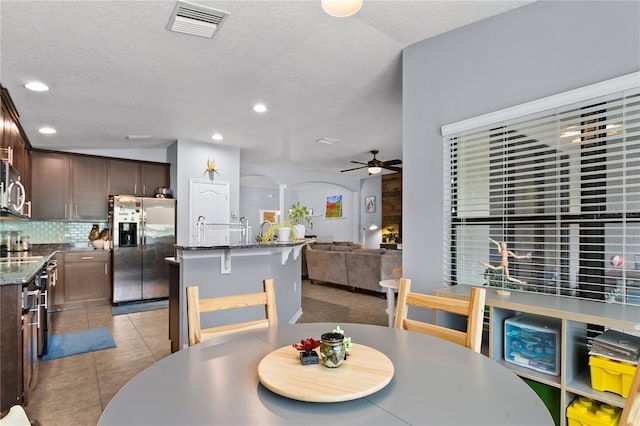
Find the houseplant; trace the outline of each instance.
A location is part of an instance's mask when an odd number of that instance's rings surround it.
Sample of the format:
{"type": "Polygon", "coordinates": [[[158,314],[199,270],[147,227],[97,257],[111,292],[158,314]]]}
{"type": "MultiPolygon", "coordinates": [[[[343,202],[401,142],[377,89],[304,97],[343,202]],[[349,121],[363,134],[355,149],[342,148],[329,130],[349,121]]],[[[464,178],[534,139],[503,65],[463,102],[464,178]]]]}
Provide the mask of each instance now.
{"type": "Polygon", "coordinates": [[[396,243],[399,235],[398,234],[397,230],[393,227],[388,227],[387,229],[386,227],[386,231],[382,236],[382,242],[385,243],[396,243]]]}
{"type": "Polygon", "coordinates": [[[290,236],[293,225],[289,220],[285,220],[278,223],[271,224],[267,229],[262,236],[262,243],[265,244],[273,240],[277,233],[278,236],[278,241],[284,242],[290,240],[290,236]]]}
{"type": "Polygon", "coordinates": [[[290,207],[288,215],[288,221],[293,225],[294,233],[295,238],[304,238],[306,233],[306,226],[313,230],[313,225],[310,214],[309,209],[305,206],[301,206],[299,201],[290,207]]]}

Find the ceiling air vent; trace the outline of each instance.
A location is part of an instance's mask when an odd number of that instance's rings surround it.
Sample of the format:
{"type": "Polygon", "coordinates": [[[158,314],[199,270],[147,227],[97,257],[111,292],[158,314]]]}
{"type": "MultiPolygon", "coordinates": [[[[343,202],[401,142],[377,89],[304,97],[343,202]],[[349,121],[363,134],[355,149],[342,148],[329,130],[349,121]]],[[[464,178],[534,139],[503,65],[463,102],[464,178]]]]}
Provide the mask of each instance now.
{"type": "Polygon", "coordinates": [[[229,15],[229,13],[209,8],[184,1],[178,1],[173,11],[166,28],[167,30],[209,38],[212,37],[229,15]]]}

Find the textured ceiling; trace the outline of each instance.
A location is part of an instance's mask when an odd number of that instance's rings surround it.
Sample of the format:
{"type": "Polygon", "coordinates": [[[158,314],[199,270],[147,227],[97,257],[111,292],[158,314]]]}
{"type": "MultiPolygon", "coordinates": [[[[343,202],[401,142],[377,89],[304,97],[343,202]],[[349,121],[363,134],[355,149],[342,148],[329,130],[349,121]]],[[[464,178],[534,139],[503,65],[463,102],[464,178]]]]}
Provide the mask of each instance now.
{"type": "Polygon", "coordinates": [[[63,150],[166,147],[178,138],[213,142],[210,136],[217,131],[225,137],[219,144],[240,147],[243,159],[294,163],[331,172],[352,167],[348,160],[369,161],[371,149],[380,149],[380,160],[402,158],[401,53],[404,46],[528,3],[524,1],[385,1],[365,0],[362,9],[350,18],[335,18],[324,13],[318,1],[193,1],[202,5],[229,12],[230,16],[212,39],[166,31],[166,26],[176,1],[0,1],[0,83],[10,91],[31,144],[36,148],[63,150]],[[48,93],[30,93],[21,86],[29,80],[40,80],[52,87],[48,93]],[[36,130],[45,124],[57,128],[56,135],[41,135],[36,130]],[[252,111],[253,103],[264,102],[270,110],[260,115],[252,111]],[[313,142],[323,136],[340,140],[332,146],[313,142]],[[150,140],[134,141],[124,138],[128,135],[153,135],[150,140]]]}

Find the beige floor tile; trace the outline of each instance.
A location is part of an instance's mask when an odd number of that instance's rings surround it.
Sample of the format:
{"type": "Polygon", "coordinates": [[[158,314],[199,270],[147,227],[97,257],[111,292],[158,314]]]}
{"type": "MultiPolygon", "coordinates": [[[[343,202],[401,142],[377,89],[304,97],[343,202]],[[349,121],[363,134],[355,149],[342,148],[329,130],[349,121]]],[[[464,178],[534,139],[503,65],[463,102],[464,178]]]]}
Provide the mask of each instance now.
{"type": "Polygon", "coordinates": [[[62,334],[95,328],[108,327],[116,343],[116,348],[108,349],[39,363],[38,383],[31,395],[30,403],[25,409],[30,418],[38,420],[42,426],[95,425],[105,407],[121,387],[147,367],[170,353],[170,343],[168,339],[168,309],[126,315],[112,316],[110,306],[100,305],[60,311],[53,314],[53,323],[50,334],[62,334]]]}

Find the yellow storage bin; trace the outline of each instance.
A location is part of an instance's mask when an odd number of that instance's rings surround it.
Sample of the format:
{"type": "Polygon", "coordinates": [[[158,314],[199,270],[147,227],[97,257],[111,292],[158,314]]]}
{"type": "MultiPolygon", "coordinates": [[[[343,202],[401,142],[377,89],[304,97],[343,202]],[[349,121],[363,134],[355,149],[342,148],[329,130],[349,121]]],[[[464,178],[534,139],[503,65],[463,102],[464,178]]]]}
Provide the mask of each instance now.
{"type": "Polygon", "coordinates": [[[589,362],[591,375],[591,385],[593,389],[600,391],[607,391],[615,393],[625,398],[628,397],[635,372],[636,366],[632,364],[613,360],[591,354],[589,362]]]}
{"type": "Polygon", "coordinates": [[[588,398],[582,397],[577,397],[567,409],[568,426],[617,426],[622,410],[621,408],[602,403],[597,402],[588,398]]]}

